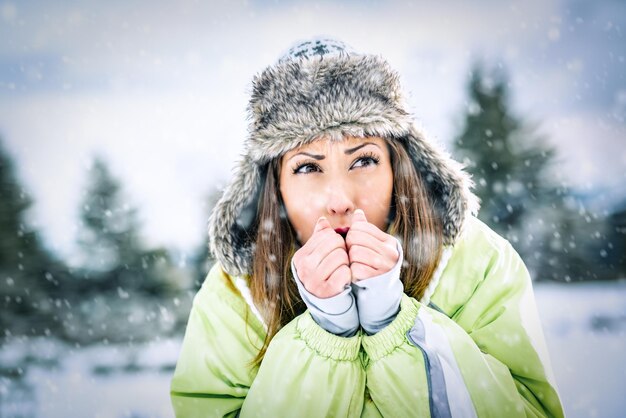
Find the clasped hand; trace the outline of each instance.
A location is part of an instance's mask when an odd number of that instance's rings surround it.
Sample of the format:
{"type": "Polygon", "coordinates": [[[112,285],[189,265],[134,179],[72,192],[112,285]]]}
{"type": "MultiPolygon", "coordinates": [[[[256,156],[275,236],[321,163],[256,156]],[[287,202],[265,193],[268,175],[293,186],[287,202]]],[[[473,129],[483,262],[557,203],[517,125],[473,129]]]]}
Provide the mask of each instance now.
{"type": "Polygon", "coordinates": [[[382,231],[372,224],[368,222],[363,211],[358,208],[354,214],[352,224],[345,239],[339,234],[335,232],[326,218],[322,217],[316,223],[313,234],[305,244],[294,254],[293,261],[299,278],[307,291],[319,298],[328,298],[338,295],[351,283],[378,276],[391,270],[398,261],[399,255],[394,237],[382,231]]]}

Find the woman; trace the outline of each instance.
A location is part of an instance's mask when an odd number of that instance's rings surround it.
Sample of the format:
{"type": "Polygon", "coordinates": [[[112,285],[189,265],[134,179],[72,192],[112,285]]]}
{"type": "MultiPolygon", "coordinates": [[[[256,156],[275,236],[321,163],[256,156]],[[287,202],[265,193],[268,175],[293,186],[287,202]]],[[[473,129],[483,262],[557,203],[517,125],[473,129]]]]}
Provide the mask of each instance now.
{"type": "Polygon", "coordinates": [[[170,393],[177,416],[438,416],[563,416],[551,371],[527,271],[512,246],[471,215],[478,209],[468,176],[417,129],[403,102],[397,75],[381,57],[356,53],[335,40],[313,40],[298,45],[253,80],[250,133],[245,152],[232,181],[212,213],[209,226],[211,249],[217,261],[195,298],[170,393]]]}

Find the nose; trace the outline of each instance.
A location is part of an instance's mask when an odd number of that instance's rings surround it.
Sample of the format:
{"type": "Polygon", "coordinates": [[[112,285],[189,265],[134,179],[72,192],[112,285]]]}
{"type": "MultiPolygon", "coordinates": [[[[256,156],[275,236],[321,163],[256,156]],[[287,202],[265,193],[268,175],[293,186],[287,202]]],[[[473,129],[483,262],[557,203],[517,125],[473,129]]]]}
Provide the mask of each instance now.
{"type": "Polygon", "coordinates": [[[337,180],[327,187],[327,198],[326,209],[329,215],[334,215],[341,216],[346,215],[352,212],[356,209],[350,185],[338,180],[337,180]]]}

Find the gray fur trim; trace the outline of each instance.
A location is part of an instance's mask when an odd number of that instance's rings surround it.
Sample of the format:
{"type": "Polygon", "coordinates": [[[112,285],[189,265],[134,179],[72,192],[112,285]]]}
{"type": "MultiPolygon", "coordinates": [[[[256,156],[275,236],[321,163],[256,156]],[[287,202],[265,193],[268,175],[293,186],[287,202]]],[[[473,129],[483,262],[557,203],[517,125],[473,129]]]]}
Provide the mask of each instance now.
{"type": "Polygon", "coordinates": [[[233,179],[214,208],[209,219],[209,244],[212,254],[220,263],[226,272],[233,275],[249,274],[254,247],[254,238],[246,233],[252,228],[256,214],[256,204],[260,180],[260,174],[259,167],[248,159],[244,158],[238,165],[233,179]]]}
{"type": "Polygon", "coordinates": [[[476,213],[479,201],[471,191],[472,181],[459,164],[442,151],[417,128],[404,103],[398,75],[385,60],[377,56],[342,53],[331,56],[315,56],[303,59],[284,59],[269,67],[253,79],[253,93],[248,108],[251,120],[244,155],[235,170],[234,178],[215,207],[209,221],[210,250],[228,274],[235,275],[250,274],[255,237],[249,234],[254,225],[262,168],[270,161],[293,149],[319,138],[341,141],[345,135],[360,137],[375,136],[400,141],[404,144],[416,167],[423,175],[435,196],[437,206],[443,212],[445,245],[452,245],[459,235],[468,212],[476,213]]]}

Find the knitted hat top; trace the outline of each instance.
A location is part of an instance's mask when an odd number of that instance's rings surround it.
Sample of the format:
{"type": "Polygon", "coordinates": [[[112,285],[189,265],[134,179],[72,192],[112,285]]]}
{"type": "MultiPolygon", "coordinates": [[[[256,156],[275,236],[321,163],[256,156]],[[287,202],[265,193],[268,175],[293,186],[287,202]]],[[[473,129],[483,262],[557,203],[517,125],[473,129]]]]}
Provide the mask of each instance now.
{"type": "Polygon", "coordinates": [[[382,57],[356,52],[341,42],[329,39],[315,39],[299,43],[293,47],[275,63],[253,78],[252,93],[248,108],[250,123],[243,156],[236,167],[233,179],[216,205],[209,220],[210,250],[225,270],[230,275],[251,274],[258,197],[262,184],[261,175],[268,162],[291,150],[321,138],[340,141],[346,136],[364,137],[375,136],[398,141],[405,147],[417,170],[425,180],[434,197],[436,209],[441,211],[445,244],[452,245],[458,236],[468,212],[475,212],[478,206],[477,199],[470,190],[471,180],[458,164],[419,131],[404,102],[398,75],[382,57]]]}
{"type": "Polygon", "coordinates": [[[282,62],[295,59],[310,59],[316,56],[320,58],[324,57],[327,59],[332,56],[343,55],[343,54],[356,53],[354,50],[344,43],[338,40],[323,38],[316,38],[294,44],[277,62],[282,62]]]}

